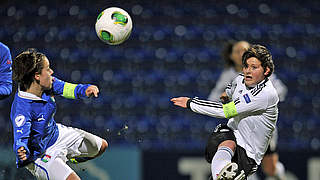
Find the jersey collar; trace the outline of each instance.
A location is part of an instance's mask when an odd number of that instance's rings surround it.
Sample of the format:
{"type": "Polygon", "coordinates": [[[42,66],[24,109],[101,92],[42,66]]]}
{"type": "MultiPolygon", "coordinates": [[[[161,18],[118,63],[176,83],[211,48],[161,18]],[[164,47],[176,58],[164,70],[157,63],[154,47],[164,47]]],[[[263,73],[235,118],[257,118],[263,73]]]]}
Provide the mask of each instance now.
{"type": "Polygon", "coordinates": [[[41,101],[47,101],[31,93],[26,92],[24,91],[20,91],[20,86],[18,89],[18,95],[21,99],[22,98],[30,100],[41,101]]]}

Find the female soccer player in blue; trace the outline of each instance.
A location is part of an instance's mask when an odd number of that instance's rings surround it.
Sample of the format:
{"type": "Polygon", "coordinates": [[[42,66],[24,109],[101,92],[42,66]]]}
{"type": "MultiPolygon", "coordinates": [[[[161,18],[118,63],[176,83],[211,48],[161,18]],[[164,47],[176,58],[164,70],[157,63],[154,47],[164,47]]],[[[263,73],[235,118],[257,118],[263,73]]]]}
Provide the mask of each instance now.
{"type": "Polygon", "coordinates": [[[14,135],[14,143],[13,148],[16,155],[16,159],[17,167],[25,167],[38,179],[55,179],[80,180],[79,176],[65,163],[71,159],[75,162],[80,162],[94,158],[102,154],[108,146],[107,141],[97,136],[79,129],[65,126],[55,122],[54,117],[56,110],[56,105],[54,97],[60,95],[66,98],[75,99],[81,97],[88,97],[93,96],[98,97],[99,90],[97,86],[88,84],[73,84],[62,81],[52,76],[53,72],[48,59],[43,53],[38,52],[33,49],[28,49],[17,56],[13,61],[12,67],[13,71],[13,80],[17,81],[19,87],[12,104],[10,117],[12,122],[14,135]]]}
{"type": "Polygon", "coordinates": [[[12,72],[11,68],[12,60],[9,48],[4,44],[0,42],[0,100],[7,98],[11,94],[12,90],[12,72]]]}

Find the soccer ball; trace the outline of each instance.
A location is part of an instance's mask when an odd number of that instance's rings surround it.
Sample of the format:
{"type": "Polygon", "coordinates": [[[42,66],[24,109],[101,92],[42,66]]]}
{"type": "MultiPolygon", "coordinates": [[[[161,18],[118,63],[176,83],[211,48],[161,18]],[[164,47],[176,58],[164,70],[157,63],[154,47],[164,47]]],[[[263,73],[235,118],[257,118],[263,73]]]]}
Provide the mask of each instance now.
{"type": "Polygon", "coordinates": [[[131,18],[128,13],[124,10],[120,8],[116,7],[110,7],[101,12],[98,16],[96,22],[95,26],[96,32],[99,38],[104,42],[110,45],[116,45],[120,44],[126,40],[130,36],[132,29],[132,22],[131,18]]]}

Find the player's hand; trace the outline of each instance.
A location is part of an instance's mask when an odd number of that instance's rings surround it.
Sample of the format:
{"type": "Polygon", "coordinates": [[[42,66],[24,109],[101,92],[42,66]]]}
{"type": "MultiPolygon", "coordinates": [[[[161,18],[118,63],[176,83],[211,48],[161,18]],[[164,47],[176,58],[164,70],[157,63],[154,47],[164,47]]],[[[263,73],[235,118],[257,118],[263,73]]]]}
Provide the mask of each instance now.
{"type": "Polygon", "coordinates": [[[178,97],[176,98],[172,98],[170,101],[174,103],[174,105],[179,106],[185,108],[187,108],[187,101],[191,98],[187,97],[178,97]]]}
{"type": "Polygon", "coordinates": [[[23,146],[21,147],[17,150],[18,155],[20,160],[24,161],[27,160],[26,151],[24,147],[23,146]]]}
{"type": "Polygon", "coordinates": [[[92,97],[90,96],[98,97],[99,90],[97,86],[93,85],[89,86],[86,90],[85,93],[87,97],[92,97]]]}
{"type": "Polygon", "coordinates": [[[224,104],[228,103],[230,101],[228,96],[227,96],[226,92],[223,92],[220,97],[221,102],[224,104]]]}

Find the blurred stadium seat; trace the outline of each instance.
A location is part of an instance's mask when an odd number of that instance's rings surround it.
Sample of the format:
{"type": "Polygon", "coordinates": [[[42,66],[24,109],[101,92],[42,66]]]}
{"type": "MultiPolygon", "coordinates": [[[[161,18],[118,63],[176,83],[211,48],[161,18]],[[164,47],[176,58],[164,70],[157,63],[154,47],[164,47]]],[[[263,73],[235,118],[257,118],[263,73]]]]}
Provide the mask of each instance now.
{"type": "MultiPolygon", "coordinates": [[[[319,94],[319,45],[320,41],[319,2],[308,0],[303,2],[287,0],[274,2],[262,1],[239,3],[231,1],[214,1],[182,3],[163,0],[161,2],[151,1],[114,2],[111,6],[118,6],[125,9],[131,14],[134,26],[131,38],[119,46],[109,46],[101,42],[95,34],[94,24],[98,13],[112,4],[92,1],[52,1],[43,3],[30,1],[19,2],[7,1],[2,3],[0,13],[1,26],[0,31],[0,41],[6,43],[11,50],[13,57],[26,48],[34,47],[46,54],[51,61],[56,76],[67,81],[97,84],[101,88],[100,98],[87,100],[83,102],[66,100],[57,97],[58,109],[55,118],[57,122],[78,127],[105,137],[114,144],[130,143],[139,145],[145,149],[197,149],[202,148],[210,131],[221,121],[198,115],[173,107],[169,101],[171,97],[182,95],[186,96],[206,98],[218,77],[223,65],[220,55],[222,44],[229,39],[247,40],[253,43],[261,43],[270,48],[275,60],[277,74],[288,87],[289,91],[286,101],[280,104],[279,129],[279,149],[290,147],[297,149],[320,148],[311,144],[315,137],[319,138],[320,119],[319,110],[320,105],[319,94]],[[129,125],[127,132],[118,136],[109,136],[110,132],[116,132],[125,125],[129,125]]],[[[9,122],[10,100],[0,101],[0,130],[2,136],[12,134],[9,122]]],[[[11,144],[11,139],[0,138],[1,143],[11,144]]]]}

